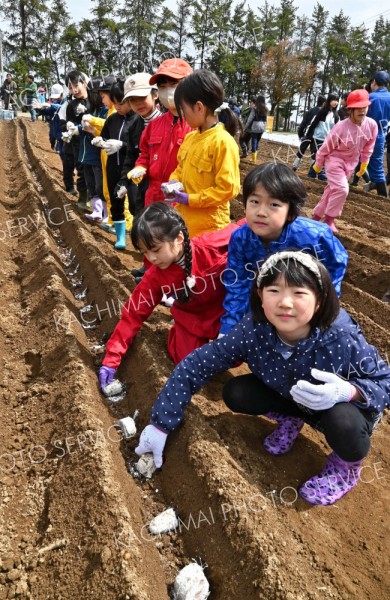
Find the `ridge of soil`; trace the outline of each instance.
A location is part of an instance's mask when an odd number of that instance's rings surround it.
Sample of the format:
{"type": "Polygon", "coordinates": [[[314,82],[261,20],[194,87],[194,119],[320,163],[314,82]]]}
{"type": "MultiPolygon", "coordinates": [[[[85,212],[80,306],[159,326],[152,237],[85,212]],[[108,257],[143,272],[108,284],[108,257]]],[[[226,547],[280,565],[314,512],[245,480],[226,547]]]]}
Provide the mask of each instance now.
{"type": "MultiPolygon", "coordinates": [[[[95,346],[114,329],[122,306],[135,284],[128,270],[140,264],[139,255],[130,247],[120,254],[113,249],[113,238],[76,212],[72,197],[62,190],[60,158],[50,150],[45,123],[0,122],[2,177],[0,181],[0,212],[5,236],[0,247],[3,315],[0,326],[0,346],[3,358],[0,402],[3,418],[0,470],[2,500],[0,510],[0,598],[23,598],[66,600],[75,598],[168,600],[177,570],[194,559],[208,565],[205,571],[211,586],[210,600],[251,600],[384,599],[389,596],[388,507],[389,495],[388,414],[373,436],[373,446],[365,463],[367,467],[358,487],[332,508],[312,507],[296,496],[299,485],[322,468],[329,450],[322,435],[305,426],[291,453],[283,457],[270,457],[262,447],[262,440],[275,428],[271,420],[231,414],[221,400],[221,386],[230,377],[247,371],[245,365],[216,377],[193,398],[182,427],[168,438],[165,466],[149,481],[133,480],[125,465],[135,461],[136,438],[123,441],[113,427],[117,419],[139,410],[138,432],[147,424],[152,403],[174,367],[165,350],[171,313],[159,306],[141,330],[119,371],[119,378],[129,384],[125,400],[113,406],[100,395],[96,373],[102,354],[95,346]],[[155,538],[145,528],[151,518],[170,505],[177,510],[181,521],[177,532],[155,538]],[[86,289],[86,298],[77,300],[74,294],[86,289]],[[78,259],[68,268],[66,264],[74,254],[78,259]],[[80,313],[81,308],[92,304],[91,312],[80,313]],[[71,287],[82,277],[79,288],[71,287]],[[80,271],[71,276],[77,263],[80,271]]],[[[389,331],[390,307],[379,299],[390,286],[389,203],[370,194],[352,191],[339,224],[340,238],[351,256],[342,292],[343,303],[384,358],[390,355],[389,331]]],[[[261,141],[261,160],[293,160],[293,153],[275,143],[261,141]]],[[[324,188],[322,183],[304,178],[309,197],[306,213],[309,217],[324,188]]],[[[232,219],[244,215],[239,200],[232,202],[232,219]]],[[[242,161],[242,177],[253,165],[242,161]]]]}

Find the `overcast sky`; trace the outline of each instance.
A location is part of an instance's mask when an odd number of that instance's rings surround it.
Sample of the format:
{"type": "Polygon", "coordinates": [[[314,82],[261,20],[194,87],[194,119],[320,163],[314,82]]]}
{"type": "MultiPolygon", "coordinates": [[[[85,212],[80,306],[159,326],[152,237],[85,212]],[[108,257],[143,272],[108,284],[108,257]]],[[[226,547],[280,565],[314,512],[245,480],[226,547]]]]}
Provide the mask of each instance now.
{"type": "MultiPolygon", "coordinates": [[[[384,18],[390,19],[390,8],[386,8],[386,2],[378,3],[371,3],[366,0],[354,0],[350,2],[344,3],[339,0],[325,0],[319,4],[323,4],[329,12],[331,17],[339,13],[342,7],[344,13],[350,17],[352,26],[357,26],[365,22],[368,28],[372,28],[380,14],[383,14],[384,18]]],[[[66,0],[67,7],[74,21],[89,17],[89,10],[92,5],[91,1],[70,0],[66,0]]],[[[299,6],[298,15],[304,15],[311,16],[313,9],[317,2],[306,0],[296,0],[294,5],[299,6]]],[[[265,3],[260,0],[250,0],[246,3],[254,10],[265,3]]],[[[168,0],[164,3],[174,11],[176,4],[176,0],[168,0]]],[[[277,1],[269,0],[269,4],[275,6],[279,5],[277,1]]]]}

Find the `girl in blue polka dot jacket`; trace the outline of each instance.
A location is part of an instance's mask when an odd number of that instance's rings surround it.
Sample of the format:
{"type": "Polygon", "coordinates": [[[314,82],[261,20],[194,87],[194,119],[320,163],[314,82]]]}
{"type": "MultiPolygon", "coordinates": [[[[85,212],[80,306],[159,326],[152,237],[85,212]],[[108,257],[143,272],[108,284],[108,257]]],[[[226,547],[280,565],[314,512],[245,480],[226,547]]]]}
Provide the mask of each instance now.
{"type": "Polygon", "coordinates": [[[332,451],[322,472],[303,483],[299,491],[302,498],[313,504],[331,505],[355,487],[360,475],[360,466],[370,447],[370,436],[390,403],[390,369],[375,348],[366,341],[359,327],[339,305],[338,298],[326,268],[312,256],[301,251],[282,251],[270,256],[263,264],[254,283],[251,298],[252,313],[247,315],[223,337],[191,353],[176,367],[152,408],[151,423],[142,432],[136,453],[153,452],[156,467],[162,466],[162,454],[168,434],[179,426],[184,417],[184,409],[194,394],[216,373],[230,368],[245,360],[253,373],[232,378],[223,388],[223,400],[232,411],[252,415],[264,415],[277,422],[277,429],[263,441],[266,451],[274,455],[284,454],[290,450],[305,423],[323,433],[332,451]]]}

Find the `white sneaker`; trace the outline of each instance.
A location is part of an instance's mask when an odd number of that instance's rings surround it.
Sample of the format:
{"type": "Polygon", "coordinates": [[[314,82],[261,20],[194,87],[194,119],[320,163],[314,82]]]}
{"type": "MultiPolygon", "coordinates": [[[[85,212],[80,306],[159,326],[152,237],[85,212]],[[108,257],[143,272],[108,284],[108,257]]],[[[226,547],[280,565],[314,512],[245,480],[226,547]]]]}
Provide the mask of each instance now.
{"type": "Polygon", "coordinates": [[[301,163],[301,158],[297,157],[296,157],[292,165],[292,168],[295,172],[298,169],[301,163]]]}
{"type": "Polygon", "coordinates": [[[371,182],[365,183],[362,187],[363,191],[365,192],[369,192],[375,188],[375,184],[372,183],[374,182],[369,181],[371,182]]]}

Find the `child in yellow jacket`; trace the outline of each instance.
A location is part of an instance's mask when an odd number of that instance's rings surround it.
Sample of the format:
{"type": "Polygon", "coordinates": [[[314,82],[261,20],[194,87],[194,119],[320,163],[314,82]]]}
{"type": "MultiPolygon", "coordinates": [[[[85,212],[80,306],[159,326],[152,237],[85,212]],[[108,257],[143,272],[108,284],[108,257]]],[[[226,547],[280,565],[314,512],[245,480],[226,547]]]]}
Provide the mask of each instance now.
{"type": "Polygon", "coordinates": [[[184,118],[189,125],[196,130],[187,134],[178,152],[178,166],[170,177],[170,182],[178,181],[183,185],[171,192],[169,185],[163,184],[162,188],[166,196],[166,202],[177,203],[176,208],[185,220],[191,238],[223,228],[230,223],[230,202],[240,190],[239,151],[234,137],[239,131],[239,120],[223,101],[224,93],[222,85],[218,77],[210,71],[201,69],[189,75],[178,84],[175,93],[175,103],[179,116],[184,118]]]}

